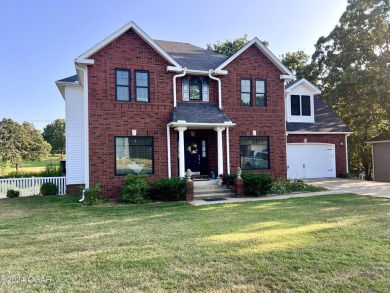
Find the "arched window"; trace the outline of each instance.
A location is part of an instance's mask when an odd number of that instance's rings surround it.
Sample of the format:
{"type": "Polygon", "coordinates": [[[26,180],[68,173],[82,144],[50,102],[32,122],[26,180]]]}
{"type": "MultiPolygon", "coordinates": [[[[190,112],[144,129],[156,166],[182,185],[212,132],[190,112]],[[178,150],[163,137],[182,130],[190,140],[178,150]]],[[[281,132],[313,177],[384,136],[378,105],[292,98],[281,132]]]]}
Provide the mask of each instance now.
{"type": "Polygon", "coordinates": [[[201,80],[197,77],[191,77],[189,81],[189,99],[192,100],[201,100],[202,98],[202,85],[201,80]]]}

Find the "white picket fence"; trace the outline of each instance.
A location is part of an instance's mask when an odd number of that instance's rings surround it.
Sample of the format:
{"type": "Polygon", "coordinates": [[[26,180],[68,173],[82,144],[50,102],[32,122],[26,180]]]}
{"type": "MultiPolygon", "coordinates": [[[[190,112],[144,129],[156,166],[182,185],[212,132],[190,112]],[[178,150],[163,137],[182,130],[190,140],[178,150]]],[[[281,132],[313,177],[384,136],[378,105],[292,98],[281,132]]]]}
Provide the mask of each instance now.
{"type": "Polygon", "coordinates": [[[20,196],[25,196],[38,195],[40,192],[40,188],[42,184],[47,182],[54,183],[58,188],[58,194],[62,195],[66,194],[66,177],[33,177],[29,178],[14,178],[0,179],[0,198],[5,198],[8,190],[16,190],[20,192],[20,196]]]}

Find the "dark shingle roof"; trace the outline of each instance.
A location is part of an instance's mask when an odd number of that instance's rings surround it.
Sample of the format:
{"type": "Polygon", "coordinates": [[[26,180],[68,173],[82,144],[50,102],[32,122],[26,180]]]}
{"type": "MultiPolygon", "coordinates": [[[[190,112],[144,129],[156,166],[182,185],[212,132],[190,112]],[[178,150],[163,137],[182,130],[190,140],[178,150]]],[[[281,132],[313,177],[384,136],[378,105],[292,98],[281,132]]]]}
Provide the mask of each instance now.
{"type": "Polygon", "coordinates": [[[75,75],[68,77],[57,81],[60,82],[72,82],[70,83],[74,82],[77,82],[78,80],[78,79],[77,75],[75,75]]]}
{"type": "Polygon", "coordinates": [[[182,119],[188,123],[218,123],[231,122],[228,116],[220,109],[215,104],[203,103],[177,103],[177,107],[172,110],[171,117],[171,122],[177,122],[182,119]]]}
{"type": "Polygon", "coordinates": [[[378,136],[373,138],[374,139],[369,140],[369,142],[377,142],[390,141],[390,135],[386,134],[382,134],[378,136]]]}
{"type": "Polygon", "coordinates": [[[177,62],[183,67],[190,69],[207,71],[216,68],[229,58],[229,57],[204,49],[188,43],[174,42],[169,41],[155,40],[155,42],[173,58],[177,62]]]}
{"type": "Polygon", "coordinates": [[[297,83],[301,81],[301,79],[298,80],[298,79],[294,81],[289,83],[285,86],[285,89],[287,89],[291,87],[297,83]]]}
{"type": "Polygon", "coordinates": [[[315,121],[314,123],[300,123],[292,122],[286,123],[288,133],[289,132],[295,132],[293,131],[302,132],[351,132],[351,129],[341,120],[339,116],[318,97],[314,97],[315,121]]]}

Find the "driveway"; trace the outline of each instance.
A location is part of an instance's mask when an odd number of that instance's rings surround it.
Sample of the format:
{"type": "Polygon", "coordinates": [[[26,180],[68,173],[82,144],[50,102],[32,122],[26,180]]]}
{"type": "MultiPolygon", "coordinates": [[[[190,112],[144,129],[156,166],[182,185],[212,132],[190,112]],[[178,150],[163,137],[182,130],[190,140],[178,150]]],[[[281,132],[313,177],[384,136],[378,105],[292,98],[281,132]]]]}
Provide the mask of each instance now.
{"type": "Polygon", "coordinates": [[[325,179],[306,179],[305,181],[306,183],[324,187],[328,189],[332,194],[349,193],[353,193],[361,195],[366,195],[378,197],[383,197],[390,198],[390,183],[381,182],[365,181],[347,179],[333,178],[327,178],[325,179]]]}

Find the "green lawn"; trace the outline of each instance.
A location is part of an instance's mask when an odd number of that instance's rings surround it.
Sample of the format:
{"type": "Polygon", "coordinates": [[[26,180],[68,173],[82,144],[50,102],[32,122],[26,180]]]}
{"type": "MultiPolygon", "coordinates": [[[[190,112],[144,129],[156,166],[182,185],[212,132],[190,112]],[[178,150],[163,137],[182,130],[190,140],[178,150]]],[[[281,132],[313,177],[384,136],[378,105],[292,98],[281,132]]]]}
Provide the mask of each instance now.
{"type": "Polygon", "coordinates": [[[0,200],[0,277],[22,277],[37,276],[50,277],[52,282],[40,283],[25,282],[13,283],[4,281],[0,285],[0,292],[197,292],[390,292],[390,200],[351,195],[330,195],[316,197],[234,204],[222,204],[196,207],[183,203],[86,207],[79,206],[76,196],[36,197],[0,200]]]}
{"type": "MultiPolygon", "coordinates": [[[[66,159],[65,154],[62,159],[60,155],[54,154],[56,155],[51,155],[47,158],[41,161],[28,161],[23,164],[19,169],[20,172],[37,172],[45,170],[46,165],[50,164],[48,163],[58,164],[60,160],[64,160],[66,159]]],[[[4,161],[3,163],[0,159],[0,168],[5,166],[4,161]]],[[[12,166],[10,170],[11,172],[16,171],[15,166],[12,166]]]]}

